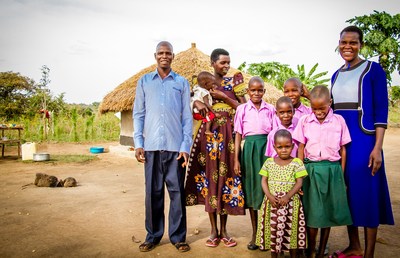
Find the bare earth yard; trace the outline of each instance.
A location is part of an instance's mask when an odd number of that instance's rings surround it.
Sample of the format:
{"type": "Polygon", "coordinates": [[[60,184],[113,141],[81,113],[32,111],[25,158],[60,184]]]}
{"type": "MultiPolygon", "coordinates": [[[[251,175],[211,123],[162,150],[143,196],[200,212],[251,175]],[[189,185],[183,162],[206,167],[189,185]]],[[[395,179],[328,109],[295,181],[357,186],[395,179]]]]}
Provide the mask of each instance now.
{"type": "MultiPolygon", "coordinates": [[[[148,253],[140,253],[138,248],[139,244],[132,241],[133,236],[138,240],[143,241],[145,237],[144,218],[144,186],[143,165],[139,164],[131,157],[121,156],[111,152],[99,154],[97,159],[86,163],[63,163],[55,162],[43,163],[23,162],[15,158],[16,148],[6,146],[6,158],[0,160],[0,257],[269,257],[269,252],[249,251],[246,246],[250,239],[251,229],[249,216],[230,216],[228,222],[229,233],[238,241],[238,247],[227,248],[222,245],[216,248],[208,248],[204,244],[209,234],[209,222],[203,206],[187,207],[188,225],[187,240],[193,249],[189,252],[180,254],[169,242],[165,234],[160,246],[148,253]],[[31,185],[22,190],[21,186],[32,183],[37,172],[57,176],[60,180],[70,176],[77,178],[79,184],[77,188],[41,188],[31,185]]],[[[386,134],[384,146],[386,165],[396,226],[380,226],[376,251],[376,258],[400,257],[400,183],[400,150],[398,146],[400,142],[400,129],[390,128],[386,134]]],[[[41,144],[38,150],[52,154],[89,154],[89,144],[41,144]]],[[[329,242],[331,251],[344,248],[347,242],[346,228],[340,227],[332,230],[329,242]]],[[[103,143],[104,148],[118,143],[103,143]]]]}

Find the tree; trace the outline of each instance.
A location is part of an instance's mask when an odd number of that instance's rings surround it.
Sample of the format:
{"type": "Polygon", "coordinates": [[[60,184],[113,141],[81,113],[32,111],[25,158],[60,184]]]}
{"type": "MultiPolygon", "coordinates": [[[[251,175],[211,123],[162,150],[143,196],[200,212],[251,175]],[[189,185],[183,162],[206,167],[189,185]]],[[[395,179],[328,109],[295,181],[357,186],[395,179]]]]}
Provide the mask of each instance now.
{"type": "Polygon", "coordinates": [[[10,72],[0,72],[0,118],[4,120],[9,120],[17,117],[25,113],[30,106],[30,98],[35,92],[36,87],[34,80],[28,77],[23,76],[18,73],[10,72]]]}
{"type": "Polygon", "coordinates": [[[379,12],[375,10],[371,15],[356,16],[346,21],[347,22],[360,28],[364,35],[364,46],[359,53],[366,58],[378,56],[379,58],[379,63],[386,72],[387,80],[390,86],[392,80],[390,74],[396,70],[400,74],[400,19],[400,13],[393,16],[385,12],[379,12]]]}
{"type": "Polygon", "coordinates": [[[248,67],[246,70],[246,61],[239,66],[239,70],[251,74],[249,75],[259,76],[276,87],[281,90],[283,89],[284,82],[288,79],[292,77],[297,77],[310,89],[317,85],[326,85],[324,84],[330,80],[325,78],[320,78],[324,76],[328,73],[327,71],[316,74],[314,74],[318,66],[318,63],[314,65],[308,73],[306,71],[304,65],[297,65],[297,72],[292,69],[286,64],[282,64],[278,62],[253,63],[248,65],[248,67]]]}
{"type": "Polygon", "coordinates": [[[282,89],[285,80],[289,78],[294,76],[294,71],[286,64],[282,64],[278,62],[266,62],[262,63],[254,63],[250,64],[246,72],[250,74],[255,76],[259,76],[270,83],[274,85],[279,89],[282,89]]]}
{"type": "Polygon", "coordinates": [[[307,74],[304,65],[297,65],[297,73],[295,73],[295,77],[297,77],[310,89],[317,85],[326,85],[325,83],[330,81],[330,79],[328,78],[320,78],[324,76],[329,72],[326,71],[318,73],[319,74],[314,74],[318,66],[318,63],[316,63],[307,74]]]}
{"type": "Polygon", "coordinates": [[[64,99],[65,93],[62,93],[54,97],[49,89],[47,85],[50,83],[49,74],[50,69],[43,65],[42,70],[42,77],[39,84],[35,83],[33,79],[30,78],[11,71],[7,72],[0,72],[0,121],[16,120],[22,116],[28,117],[30,118],[38,114],[42,110],[48,110],[55,114],[59,113],[66,110],[66,103],[64,99]]]}
{"type": "Polygon", "coordinates": [[[50,91],[47,86],[51,82],[49,78],[50,69],[45,65],[43,65],[41,69],[42,73],[42,77],[38,86],[38,93],[39,97],[41,100],[41,107],[40,112],[42,112],[42,117],[44,132],[44,139],[47,139],[48,131],[50,124],[50,114],[48,108],[48,103],[51,98],[50,91]]]}
{"type": "Polygon", "coordinates": [[[30,116],[40,113],[42,114],[43,128],[43,139],[47,139],[48,130],[51,126],[51,120],[50,118],[64,111],[68,108],[64,99],[65,93],[61,93],[57,96],[53,96],[48,86],[51,82],[49,78],[50,73],[50,69],[44,64],[41,68],[42,76],[39,83],[37,85],[35,90],[35,94],[31,98],[31,104],[29,112],[30,116]]]}

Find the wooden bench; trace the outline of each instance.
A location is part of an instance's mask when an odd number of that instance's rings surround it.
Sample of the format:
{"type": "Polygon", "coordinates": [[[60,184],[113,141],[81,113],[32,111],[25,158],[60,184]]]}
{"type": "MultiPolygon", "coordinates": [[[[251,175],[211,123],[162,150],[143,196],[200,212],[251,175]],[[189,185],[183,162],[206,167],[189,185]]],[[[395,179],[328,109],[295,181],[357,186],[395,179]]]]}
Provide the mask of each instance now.
{"type": "Polygon", "coordinates": [[[2,158],[4,158],[4,153],[6,143],[8,145],[17,144],[18,146],[18,158],[20,158],[21,154],[21,140],[17,139],[8,139],[6,140],[0,140],[0,144],[2,147],[2,158]]]}

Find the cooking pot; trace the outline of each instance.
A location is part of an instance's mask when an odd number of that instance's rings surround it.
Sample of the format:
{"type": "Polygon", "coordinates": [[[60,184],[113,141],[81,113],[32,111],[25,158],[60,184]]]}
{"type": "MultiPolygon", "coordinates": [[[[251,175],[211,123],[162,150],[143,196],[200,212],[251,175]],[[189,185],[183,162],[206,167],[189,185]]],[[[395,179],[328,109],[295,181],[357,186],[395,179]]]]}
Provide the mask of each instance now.
{"type": "Polygon", "coordinates": [[[33,160],[36,161],[46,161],[50,160],[50,154],[46,153],[34,153],[33,156],[33,160]]]}

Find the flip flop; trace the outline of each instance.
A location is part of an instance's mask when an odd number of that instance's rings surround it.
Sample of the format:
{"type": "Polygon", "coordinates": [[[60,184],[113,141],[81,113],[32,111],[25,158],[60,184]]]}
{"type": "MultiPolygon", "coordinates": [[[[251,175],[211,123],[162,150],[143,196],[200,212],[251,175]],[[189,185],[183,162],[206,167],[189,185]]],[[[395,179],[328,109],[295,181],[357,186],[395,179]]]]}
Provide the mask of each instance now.
{"type": "Polygon", "coordinates": [[[209,238],[209,240],[208,238],[205,245],[208,247],[216,247],[218,246],[220,241],[218,237],[217,237],[213,239],[209,238]]]}
{"type": "Polygon", "coordinates": [[[334,252],[334,255],[330,255],[329,258],[361,258],[364,256],[362,255],[351,255],[347,256],[340,250],[338,250],[334,252]],[[336,257],[334,256],[335,254],[336,256],[336,257]]]}
{"type": "Polygon", "coordinates": [[[189,245],[185,242],[178,242],[174,244],[173,244],[179,252],[186,252],[190,250],[191,249],[189,245]]]}
{"type": "Polygon", "coordinates": [[[230,237],[229,239],[227,238],[221,238],[221,241],[223,241],[225,246],[228,247],[233,247],[237,245],[237,242],[230,237]]]}
{"type": "Polygon", "coordinates": [[[329,258],[346,258],[346,255],[340,250],[338,250],[334,252],[333,255],[330,255],[329,258]]]}

